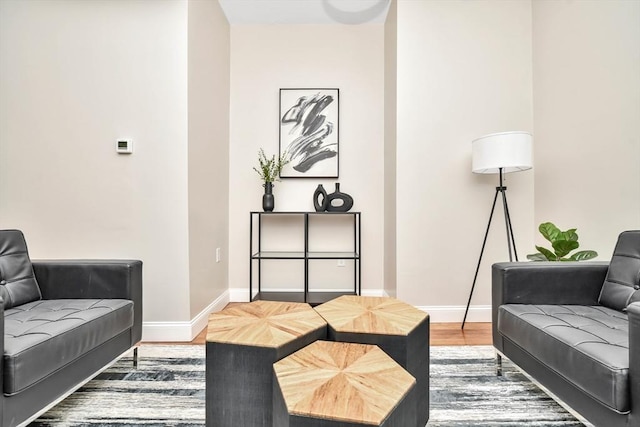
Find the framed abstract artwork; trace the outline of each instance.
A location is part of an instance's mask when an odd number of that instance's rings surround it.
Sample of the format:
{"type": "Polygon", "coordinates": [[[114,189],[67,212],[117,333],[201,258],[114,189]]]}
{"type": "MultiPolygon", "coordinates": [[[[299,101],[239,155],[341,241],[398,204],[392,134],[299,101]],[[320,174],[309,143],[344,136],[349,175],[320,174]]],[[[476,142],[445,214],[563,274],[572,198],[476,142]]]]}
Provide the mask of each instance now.
{"type": "Polygon", "coordinates": [[[283,169],[280,178],[338,178],[339,162],[339,89],[280,89],[279,128],[279,155],[286,153],[290,161],[283,169]]]}

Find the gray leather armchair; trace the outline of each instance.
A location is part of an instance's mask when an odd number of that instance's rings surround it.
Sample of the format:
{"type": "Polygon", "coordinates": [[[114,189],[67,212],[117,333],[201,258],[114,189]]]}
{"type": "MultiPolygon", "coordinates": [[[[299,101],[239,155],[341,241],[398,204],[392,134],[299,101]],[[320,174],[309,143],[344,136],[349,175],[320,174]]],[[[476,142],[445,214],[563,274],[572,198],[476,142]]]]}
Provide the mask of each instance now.
{"type": "Polygon", "coordinates": [[[31,264],[22,232],[16,230],[0,230],[0,352],[2,359],[0,366],[0,383],[3,389],[0,395],[0,422],[2,427],[24,425],[97,374],[140,341],[142,328],[142,261],[133,260],[38,261],[31,264]]]}
{"type": "Polygon", "coordinates": [[[640,427],[640,301],[640,231],[628,231],[620,235],[611,263],[588,262],[582,263],[499,263],[492,267],[493,344],[500,355],[504,355],[529,374],[563,401],[595,425],[605,427],[640,427]]]}

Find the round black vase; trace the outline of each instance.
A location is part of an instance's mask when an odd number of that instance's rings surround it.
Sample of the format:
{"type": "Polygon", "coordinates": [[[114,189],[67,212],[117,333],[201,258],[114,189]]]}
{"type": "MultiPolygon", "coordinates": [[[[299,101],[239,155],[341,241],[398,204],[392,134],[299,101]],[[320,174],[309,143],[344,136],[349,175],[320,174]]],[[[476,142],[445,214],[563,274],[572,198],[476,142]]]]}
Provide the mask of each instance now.
{"type": "Polygon", "coordinates": [[[275,204],[274,196],[272,192],[273,185],[272,182],[265,182],[264,186],[265,190],[262,200],[263,210],[266,212],[273,212],[275,204]]]}
{"type": "Polygon", "coordinates": [[[319,184],[315,191],[313,195],[313,199],[314,207],[316,212],[323,212],[326,210],[328,198],[327,200],[327,194],[322,184],[319,184]]]}
{"type": "Polygon", "coordinates": [[[340,192],[340,184],[336,182],[335,187],[335,192],[330,194],[325,198],[326,202],[326,210],[329,212],[345,212],[349,211],[352,207],[354,202],[352,197],[345,193],[340,192]],[[334,200],[339,201],[339,204],[333,204],[334,200]]]}

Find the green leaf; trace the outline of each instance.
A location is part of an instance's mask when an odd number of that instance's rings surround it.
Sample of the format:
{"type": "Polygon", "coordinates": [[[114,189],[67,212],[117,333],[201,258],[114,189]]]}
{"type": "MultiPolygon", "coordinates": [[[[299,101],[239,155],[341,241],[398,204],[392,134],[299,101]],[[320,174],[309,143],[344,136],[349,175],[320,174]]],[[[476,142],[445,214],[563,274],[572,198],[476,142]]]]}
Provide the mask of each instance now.
{"type": "Polygon", "coordinates": [[[598,256],[597,252],[590,250],[577,251],[574,255],[569,256],[570,252],[574,251],[579,247],[577,229],[574,228],[562,231],[551,222],[544,222],[539,225],[539,230],[543,237],[551,243],[553,248],[553,252],[543,247],[535,246],[540,253],[527,255],[527,258],[533,261],[537,261],[545,258],[550,261],[579,261],[591,259],[598,256]]]}
{"type": "Polygon", "coordinates": [[[578,242],[574,241],[562,240],[558,240],[554,242],[553,241],[552,245],[558,258],[561,258],[569,254],[573,250],[579,247],[578,242]]]}
{"type": "Polygon", "coordinates": [[[577,229],[573,228],[575,229],[570,229],[561,233],[562,237],[562,240],[574,241],[578,242],[578,235],[576,232],[577,229]]]}
{"type": "Polygon", "coordinates": [[[527,257],[530,261],[548,261],[547,257],[541,253],[536,253],[534,254],[528,254],[527,257]]]}
{"type": "Polygon", "coordinates": [[[579,251],[575,253],[571,256],[571,260],[575,261],[579,261],[588,260],[594,258],[598,256],[597,252],[592,250],[582,250],[584,251],[579,251]]]}
{"type": "Polygon", "coordinates": [[[540,224],[539,229],[540,233],[542,234],[544,238],[553,244],[557,240],[561,234],[561,230],[557,228],[552,222],[547,222],[540,224]]]}
{"type": "Polygon", "coordinates": [[[537,250],[541,253],[546,257],[548,261],[553,261],[557,260],[557,256],[551,251],[550,250],[540,246],[535,246],[537,250]]]}

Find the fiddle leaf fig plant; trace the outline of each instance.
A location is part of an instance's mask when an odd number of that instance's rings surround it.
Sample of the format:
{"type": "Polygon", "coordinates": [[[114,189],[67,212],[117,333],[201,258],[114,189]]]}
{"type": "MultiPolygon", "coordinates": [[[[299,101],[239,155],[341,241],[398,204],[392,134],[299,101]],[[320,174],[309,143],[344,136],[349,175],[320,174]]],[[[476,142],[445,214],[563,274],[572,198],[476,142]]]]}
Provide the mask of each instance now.
{"type": "Polygon", "coordinates": [[[576,252],[569,256],[570,252],[579,248],[577,229],[570,229],[562,232],[557,226],[550,222],[546,222],[539,225],[539,230],[543,237],[552,244],[552,250],[541,246],[535,246],[538,251],[537,253],[527,255],[527,258],[532,261],[579,261],[588,260],[594,258],[598,255],[596,251],[590,250],[584,250],[576,252]]]}

